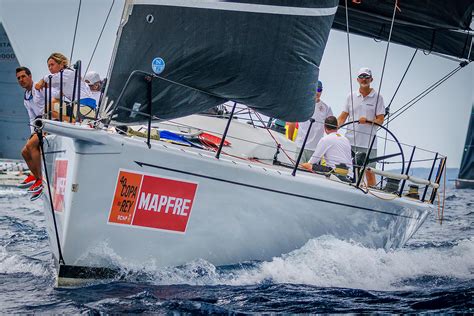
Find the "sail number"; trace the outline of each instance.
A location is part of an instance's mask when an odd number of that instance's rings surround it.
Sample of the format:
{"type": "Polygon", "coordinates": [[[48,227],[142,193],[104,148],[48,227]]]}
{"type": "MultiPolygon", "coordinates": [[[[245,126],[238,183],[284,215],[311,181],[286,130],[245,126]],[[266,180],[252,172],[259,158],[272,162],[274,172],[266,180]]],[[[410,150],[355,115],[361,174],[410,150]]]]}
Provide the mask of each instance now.
{"type": "Polygon", "coordinates": [[[0,59],[15,59],[16,57],[14,53],[0,53],[0,59]]]}

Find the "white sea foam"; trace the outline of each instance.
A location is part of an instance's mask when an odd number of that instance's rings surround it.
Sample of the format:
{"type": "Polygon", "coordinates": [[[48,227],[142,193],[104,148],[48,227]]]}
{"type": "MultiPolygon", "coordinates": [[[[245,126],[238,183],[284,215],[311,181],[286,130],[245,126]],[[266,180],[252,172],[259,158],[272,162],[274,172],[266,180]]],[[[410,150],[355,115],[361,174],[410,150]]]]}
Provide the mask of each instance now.
{"type": "Polygon", "coordinates": [[[386,252],[380,249],[372,249],[326,236],[308,242],[305,246],[288,254],[260,264],[257,268],[246,271],[242,271],[234,278],[229,280],[229,284],[253,284],[268,280],[277,283],[287,283],[306,284],[324,287],[338,287],[357,288],[375,290],[387,290],[402,289],[404,285],[397,285],[400,281],[424,276],[433,276],[464,279],[474,279],[474,238],[460,241],[457,245],[449,249],[403,249],[391,252],[386,252]]]}
{"type": "Polygon", "coordinates": [[[0,274],[28,273],[36,277],[40,277],[47,276],[51,275],[51,271],[49,271],[47,267],[43,266],[40,262],[32,261],[15,254],[9,254],[5,248],[6,247],[0,247],[0,274]]]}
{"type": "Polygon", "coordinates": [[[371,290],[399,290],[414,287],[405,285],[402,281],[425,276],[443,277],[469,280],[474,278],[474,238],[460,241],[457,245],[451,248],[405,249],[389,252],[379,249],[366,248],[358,244],[339,240],[328,236],[324,236],[310,241],[301,248],[283,256],[274,258],[272,261],[259,263],[247,269],[237,268],[233,270],[224,270],[219,273],[213,265],[204,260],[196,260],[180,267],[152,270],[149,265],[145,272],[152,274],[156,284],[231,285],[248,285],[259,284],[263,282],[305,284],[321,287],[334,287],[355,288],[371,290]]]}
{"type": "Polygon", "coordinates": [[[199,259],[178,267],[158,268],[152,260],[139,266],[129,264],[117,255],[104,243],[99,244],[80,260],[101,260],[102,264],[122,267],[127,274],[126,279],[151,282],[162,285],[179,284],[206,285],[252,285],[264,282],[302,284],[306,284],[321,287],[333,287],[356,288],[370,290],[400,290],[414,287],[404,284],[404,280],[414,279],[425,276],[429,276],[469,280],[474,279],[474,238],[462,240],[452,248],[434,248],[404,249],[388,252],[381,249],[366,248],[356,243],[339,240],[331,236],[325,236],[308,241],[303,247],[288,254],[275,258],[271,261],[254,264],[250,268],[218,269],[207,261],[199,259]]]}
{"type": "Polygon", "coordinates": [[[13,197],[24,196],[28,195],[27,191],[23,189],[19,189],[14,187],[6,187],[0,186],[0,196],[5,197],[13,197]]]}

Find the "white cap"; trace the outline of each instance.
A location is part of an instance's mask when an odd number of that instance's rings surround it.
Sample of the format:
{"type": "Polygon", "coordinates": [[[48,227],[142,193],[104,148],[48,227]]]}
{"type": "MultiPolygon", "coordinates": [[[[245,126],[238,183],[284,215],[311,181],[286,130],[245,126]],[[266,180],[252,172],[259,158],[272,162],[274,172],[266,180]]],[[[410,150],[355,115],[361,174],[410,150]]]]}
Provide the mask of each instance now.
{"type": "Polygon", "coordinates": [[[365,74],[368,75],[372,77],[372,73],[370,69],[365,67],[361,68],[358,72],[358,76],[363,75],[361,74],[365,74]]]}
{"type": "Polygon", "coordinates": [[[84,78],[84,80],[87,84],[92,85],[96,83],[101,81],[100,75],[96,72],[94,71],[90,71],[88,72],[87,72],[84,78]]]}

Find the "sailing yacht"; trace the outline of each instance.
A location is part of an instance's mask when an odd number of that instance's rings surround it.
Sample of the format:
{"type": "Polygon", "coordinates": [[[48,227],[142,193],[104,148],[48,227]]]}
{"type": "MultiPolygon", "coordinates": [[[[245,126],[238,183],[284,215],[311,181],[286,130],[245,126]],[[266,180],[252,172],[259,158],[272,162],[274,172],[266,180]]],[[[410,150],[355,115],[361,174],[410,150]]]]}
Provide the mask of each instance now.
{"type": "MultiPolygon", "coordinates": [[[[314,111],[314,94],[321,60],[331,27],[340,28],[346,7],[334,0],[306,1],[302,4],[291,4],[281,1],[204,1],[131,0],[126,1],[108,76],[109,80],[101,107],[105,115],[96,120],[74,125],[45,118],[37,122],[37,130],[49,132],[43,145],[45,176],[49,185],[44,200],[48,231],[58,273],[58,284],[65,285],[85,279],[111,277],[116,271],[116,258],[132,266],[152,264],[158,267],[175,266],[200,258],[219,266],[252,260],[267,260],[300,247],[313,237],[331,235],[370,247],[392,249],[403,246],[431,213],[446,159],[436,154],[429,179],[416,179],[408,173],[415,149],[406,161],[402,148],[396,155],[405,161],[401,174],[378,173],[400,181],[390,190],[372,190],[333,174],[318,174],[301,171],[288,153],[295,150],[292,143],[266,129],[232,119],[232,114],[222,117],[198,116],[194,114],[228,101],[244,104],[262,114],[288,121],[306,121],[314,111]],[[164,124],[174,124],[174,132],[181,141],[165,141],[152,135],[162,134],[164,124]],[[144,138],[124,133],[123,125],[131,126],[143,124],[146,131],[144,138]],[[423,185],[424,192],[421,196],[404,190],[406,181],[423,185]],[[213,135],[217,142],[209,146],[209,137],[199,146],[192,142],[205,133],[213,135]]],[[[458,28],[471,17],[472,5],[462,2],[457,13],[420,23],[420,18],[436,8],[407,4],[396,21],[402,34],[394,32],[394,39],[399,42],[469,60],[473,59],[470,51],[458,50],[473,35],[449,31],[458,28]],[[447,43],[434,36],[428,42],[416,36],[416,31],[427,29],[454,40],[447,43]],[[437,31],[440,24],[449,25],[450,29],[437,31]]],[[[376,2],[349,5],[358,25],[355,31],[386,40],[392,10],[376,2]]],[[[357,172],[361,180],[368,161],[357,172]]],[[[444,9],[444,1],[435,1],[444,9]]]]}
{"type": "Polygon", "coordinates": [[[468,129],[466,135],[466,139],[460,168],[458,177],[455,182],[456,188],[461,189],[467,188],[474,189],[474,103],[471,112],[470,121],[468,129]]]}
{"type": "Polygon", "coordinates": [[[15,71],[19,64],[4,27],[0,20],[0,114],[0,121],[2,130],[0,134],[0,159],[21,159],[21,150],[29,136],[29,120],[27,112],[23,104],[23,92],[16,80],[15,71]]]}

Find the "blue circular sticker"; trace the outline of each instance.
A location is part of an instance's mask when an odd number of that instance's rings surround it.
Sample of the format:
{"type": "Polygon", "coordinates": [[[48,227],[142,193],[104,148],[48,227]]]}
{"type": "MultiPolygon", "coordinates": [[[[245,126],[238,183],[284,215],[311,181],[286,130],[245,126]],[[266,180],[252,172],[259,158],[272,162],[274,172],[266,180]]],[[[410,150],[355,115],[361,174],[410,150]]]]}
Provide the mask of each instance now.
{"type": "Polygon", "coordinates": [[[158,57],[157,57],[153,59],[152,64],[152,69],[155,74],[159,74],[163,72],[165,68],[165,62],[162,58],[158,57]]]}

